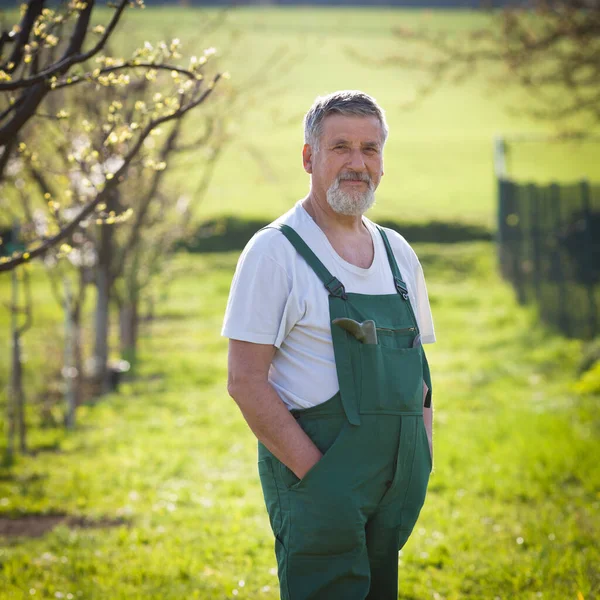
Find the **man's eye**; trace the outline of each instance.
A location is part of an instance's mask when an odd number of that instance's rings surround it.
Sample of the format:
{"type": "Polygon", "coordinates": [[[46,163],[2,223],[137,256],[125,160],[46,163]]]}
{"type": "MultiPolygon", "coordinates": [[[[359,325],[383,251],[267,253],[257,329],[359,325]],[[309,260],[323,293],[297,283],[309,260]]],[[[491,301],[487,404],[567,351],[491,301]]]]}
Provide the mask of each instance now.
{"type": "Polygon", "coordinates": [[[378,151],[374,148],[367,148],[363,151],[368,155],[375,155],[377,152],[378,151]]]}

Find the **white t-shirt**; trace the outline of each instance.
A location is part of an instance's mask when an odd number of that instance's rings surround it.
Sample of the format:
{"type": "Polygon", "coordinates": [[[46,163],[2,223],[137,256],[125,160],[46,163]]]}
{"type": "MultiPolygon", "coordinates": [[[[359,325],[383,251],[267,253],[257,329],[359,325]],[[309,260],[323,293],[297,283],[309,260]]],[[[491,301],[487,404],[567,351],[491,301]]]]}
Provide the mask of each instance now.
{"type": "MultiPolygon", "coordinates": [[[[330,325],[328,293],[321,281],[284,235],[276,229],[265,229],[258,232],[249,242],[240,256],[232,284],[222,331],[223,337],[261,344],[270,344],[277,348],[269,372],[269,381],[289,409],[310,407],[328,400],[339,390],[330,325]]],[[[337,254],[324,233],[299,203],[274,222],[291,226],[318,257],[331,274],[343,283],[347,292],[376,295],[397,293],[381,235],[372,222],[364,216],[363,221],[371,234],[374,244],[374,261],[367,270],[348,263],[337,254]]],[[[404,238],[392,229],[386,231],[418,321],[423,343],[434,343],[435,336],[423,271],[416,255],[404,238]]]]}

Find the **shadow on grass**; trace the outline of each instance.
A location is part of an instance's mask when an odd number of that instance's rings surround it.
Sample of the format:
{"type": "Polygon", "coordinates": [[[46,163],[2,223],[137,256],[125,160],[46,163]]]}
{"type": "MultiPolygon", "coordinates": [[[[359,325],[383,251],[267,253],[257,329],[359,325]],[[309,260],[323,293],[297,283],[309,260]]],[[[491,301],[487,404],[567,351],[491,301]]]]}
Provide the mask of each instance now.
{"type": "Polygon", "coordinates": [[[191,318],[189,312],[172,310],[172,311],[164,310],[166,311],[161,311],[154,315],[152,322],[182,322],[187,321],[191,318]]]}
{"type": "Polygon", "coordinates": [[[23,475],[8,471],[0,472],[0,482],[16,482],[20,484],[30,484],[42,481],[48,478],[48,474],[34,473],[23,475]]]}
{"type": "MultiPolygon", "coordinates": [[[[27,450],[18,453],[32,458],[45,453],[62,454],[66,452],[60,447],[60,442],[57,440],[50,443],[36,445],[36,446],[27,448],[27,450]]],[[[2,471],[2,470],[11,468],[14,464],[16,459],[16,455],[11,455],[5,446],[0,446],[0,481],[5,480],[6,476],[2,471]]]]}
{"type": "Polygon", "coordinates": [[[28,451],[28,455],[34,457],[39,455],[48,453],[57,454],[61,454],[65,453],[64,449],[60,447],[60,441],[56,441],[51,443],[43,444],[38,445],[32,448],[28,451]]]}
{"type": "MultiPolygon", "coordinates": [[[[254,234],[270,222],[257,219],[243,219],[233,216],[225,216],[220,218],[206,221],[200,224],[195,233],[185,240],[179,242],[177,248],[191,252],[223,252],[242,249],[254,234]]],[[[436,243],[453,243],[471,241],[490,241],[494,238],[492,231],[482,226],[455,222],[432,221],[425,223],[406,223],[383,219],[377,222],[382,226],[396,230],[404,236],[409,243],[427,242],[436,243]]]]}
{"type": "Polygon", "coordinates": [[[121,518],[108,518],[92,519],[81,516],[70,516],[66,514],[59,513],[57,514],[31,514],[14,517],[0,516],[0,538],[15,538],[24,537],[31,538],[40,537],[51,531],[59,525],[63,525],[71,529],[84,529],[116,527],[131,524],[128,520],[121,518]]]}

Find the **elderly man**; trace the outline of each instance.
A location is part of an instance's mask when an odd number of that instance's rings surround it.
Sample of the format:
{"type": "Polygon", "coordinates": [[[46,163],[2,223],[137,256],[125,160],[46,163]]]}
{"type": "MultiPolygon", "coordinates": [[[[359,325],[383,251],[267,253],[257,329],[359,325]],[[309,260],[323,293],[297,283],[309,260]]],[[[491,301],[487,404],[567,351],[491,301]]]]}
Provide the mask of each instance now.
{"type": "Polygon", "coordinates": [[[305,117],[305,142],[302,152],[304,169],[312,176],[309,194],[281,217],[255,235],[241,255],[232,284],[222,334],[230,339],[228,389],[258,440],[258,469],[275,543],[282,600],[396,600],[398,593],[398,553],[409,537],[424,501],[432,464],[431,442],[432,438],[431,380],[422,344],[436,341],[423,274],[418,258],[403,237],[392,230],[381,228],[362,215],[373,205],[375,191],[383,175],[383,150],[388,131],[383,111],[371,97],[361,92],[344,91],[318,98],[305,117]]]}

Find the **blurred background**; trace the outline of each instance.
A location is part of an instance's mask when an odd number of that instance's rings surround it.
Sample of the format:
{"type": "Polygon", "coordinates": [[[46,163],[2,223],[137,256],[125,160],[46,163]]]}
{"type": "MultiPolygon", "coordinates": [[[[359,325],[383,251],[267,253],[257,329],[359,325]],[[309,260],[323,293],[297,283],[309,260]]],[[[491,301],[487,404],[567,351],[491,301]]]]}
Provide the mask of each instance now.
{"type": "Polygon", "coordinates": [[[598,449],[600,376],[600,7],[598,0],[500,2],[368,0],[147,3],[4,3],[0,40],[0,542],[0,598],[170,599],[279,598],[273,543],[256,470],[256,442],[225,388],[227,343],[219,331],[238,254],[255,231],[290,208],[309,188],[301,160],[303,116],[317,96],[341,89],[359,89],[373,95],[386,111],[391,133],[385,149],[385,174],[369,217],[400,232],[413,245],[425,270],[438,340],[428,351],[434,382],[435,464],[426,503],[415,531],[400,555],[400,599],[591,599],[600,597],[600,454],[598,449]]]}

